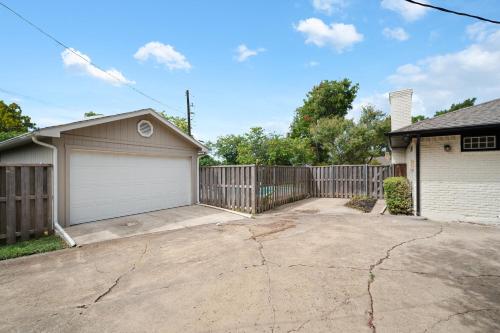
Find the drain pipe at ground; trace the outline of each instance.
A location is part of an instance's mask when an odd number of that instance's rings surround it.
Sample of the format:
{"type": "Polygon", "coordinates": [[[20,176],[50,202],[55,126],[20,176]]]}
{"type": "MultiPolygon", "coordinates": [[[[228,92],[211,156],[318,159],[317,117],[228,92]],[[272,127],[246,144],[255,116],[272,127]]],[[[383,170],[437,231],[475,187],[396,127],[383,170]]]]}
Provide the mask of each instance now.
{"type": "Polygon", "coordinates": [[[53,162],[53,200],[52,204],[53,208],[52,210],[53,214],[52,222],[53,224],[53,228],[64,240],[70,247],[75,247],[76,243],[65,231],[58,223],[58,162],[58,152],[56,147],[47,143],[39,141],[36,136],[32,136],[32,140],[35,144],[49,148],[52,150],[53,162]]]}

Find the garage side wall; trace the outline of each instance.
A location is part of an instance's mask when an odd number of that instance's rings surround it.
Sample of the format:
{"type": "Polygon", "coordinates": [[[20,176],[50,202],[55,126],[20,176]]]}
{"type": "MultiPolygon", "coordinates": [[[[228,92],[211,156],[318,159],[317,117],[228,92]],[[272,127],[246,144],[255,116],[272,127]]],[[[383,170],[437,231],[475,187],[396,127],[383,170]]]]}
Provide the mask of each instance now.
{"type": "Polygon", "coordinates": [[[23,146],[17,147],[13,149],[1,152],[0,153],[0,163],[17,164],[52,164],[52,150],[33,143],[30,143],[23,146]]]}
{"type": "Polygon", "coordinates": [[[54,144],[58,147],[59,179],[59,213],[60,225],[69,226],[69,169],[70,154],[75,151],[87,151],[119,153],[167,157],[182,157],[191,159],[191,180],[192,192],[191,204],[195,204],[197,185],[196,179],[197,169],[197,157],[199,149],[182,138],[172,130],[167,128],[152,116],[141,116],[90,127],[78,129],[61,134],[61,138],[54,140],[54,144]],[[154,130],[153,135],[149,138],[141,137],[137,131],[137,123],[144,119],[148,120],[153,124],[154,130]]]}
{"type": "Polygon", "coordinates": [[[500,151],[487,151],[461,152],[459,135],[449,136],[421,138],[421,211],[422,215],[432,219],[498,223],[500,212],[500,151]],[[450,152],[445,152],[444,147],[447,143],[452,147],[450,152]]]}

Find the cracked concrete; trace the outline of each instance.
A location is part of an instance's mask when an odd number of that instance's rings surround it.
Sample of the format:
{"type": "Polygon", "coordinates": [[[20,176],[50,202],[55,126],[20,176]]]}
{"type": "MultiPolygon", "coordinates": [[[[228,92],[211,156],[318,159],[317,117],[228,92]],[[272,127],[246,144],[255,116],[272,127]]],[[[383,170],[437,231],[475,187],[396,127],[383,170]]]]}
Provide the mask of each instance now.
{"type": "Polygon", "coordinates": [[[400,247],[413,242],[430,239],[437,236],[443,232],[443,226],[440,226],[439,230],[431,235],[423,237],[418,237],[412,238],[408,240],[400,242],[390,247],[386,252],[385,256],[378,259],[374,264],[370,265],[368,270],[369,274],[367,286],[367,289],[369,297],[370,307],[368,313],[368,325],[372,330],[373,333],[376,333],[374,302],[372,291],[372,285],[375,281],[375,276],[373,272],[375,268],[379,268],[385,261],[390,259],[391,252],[400,247]]]}
{"type": "Polygon", "coordinates": [[[157,331],[170,332],[374,332],[493,332],[500,331],[500,228],[462,223],[444,223],[418,220],[407,217],[377,216],[334,209],[342,203],[334,199],[303,200],[258,217],[254,220],[242,219],[219,225],[214,224],[93,244],[78,248],[0,262],[0,292],[2,296],[0,331],[37,332],[92,332],[96,331],[117,332],[157,331]],[[373,327],[369,326],[370,310],[373,315],[373,327]]]}

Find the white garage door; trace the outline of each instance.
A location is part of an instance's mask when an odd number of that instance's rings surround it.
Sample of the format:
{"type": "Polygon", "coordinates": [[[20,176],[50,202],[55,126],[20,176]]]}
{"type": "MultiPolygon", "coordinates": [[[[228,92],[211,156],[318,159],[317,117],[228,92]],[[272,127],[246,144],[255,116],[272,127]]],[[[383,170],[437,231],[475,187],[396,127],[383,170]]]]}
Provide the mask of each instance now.
{"type": "Polygon", "coordinates": [[[77,151],[70,154],[70,224],[75,224],[163,209],[187,205],[191,204],[191,162],[189,158],[171,158],[144,156],[125,154],[101,153],[77,151]]]}

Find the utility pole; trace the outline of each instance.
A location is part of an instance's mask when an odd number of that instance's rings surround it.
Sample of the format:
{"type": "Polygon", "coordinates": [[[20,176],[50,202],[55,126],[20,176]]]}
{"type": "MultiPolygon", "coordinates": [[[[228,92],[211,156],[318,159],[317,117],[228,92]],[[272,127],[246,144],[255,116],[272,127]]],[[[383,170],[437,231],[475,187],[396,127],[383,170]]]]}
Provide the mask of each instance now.
{"type": "Polygon", "coordinates": [[[186,94],[187,110],[187,115],[188,131],[188,135],[191,136],[191,108],[190,99],[189,90],[186,90],[186,94]]]}

